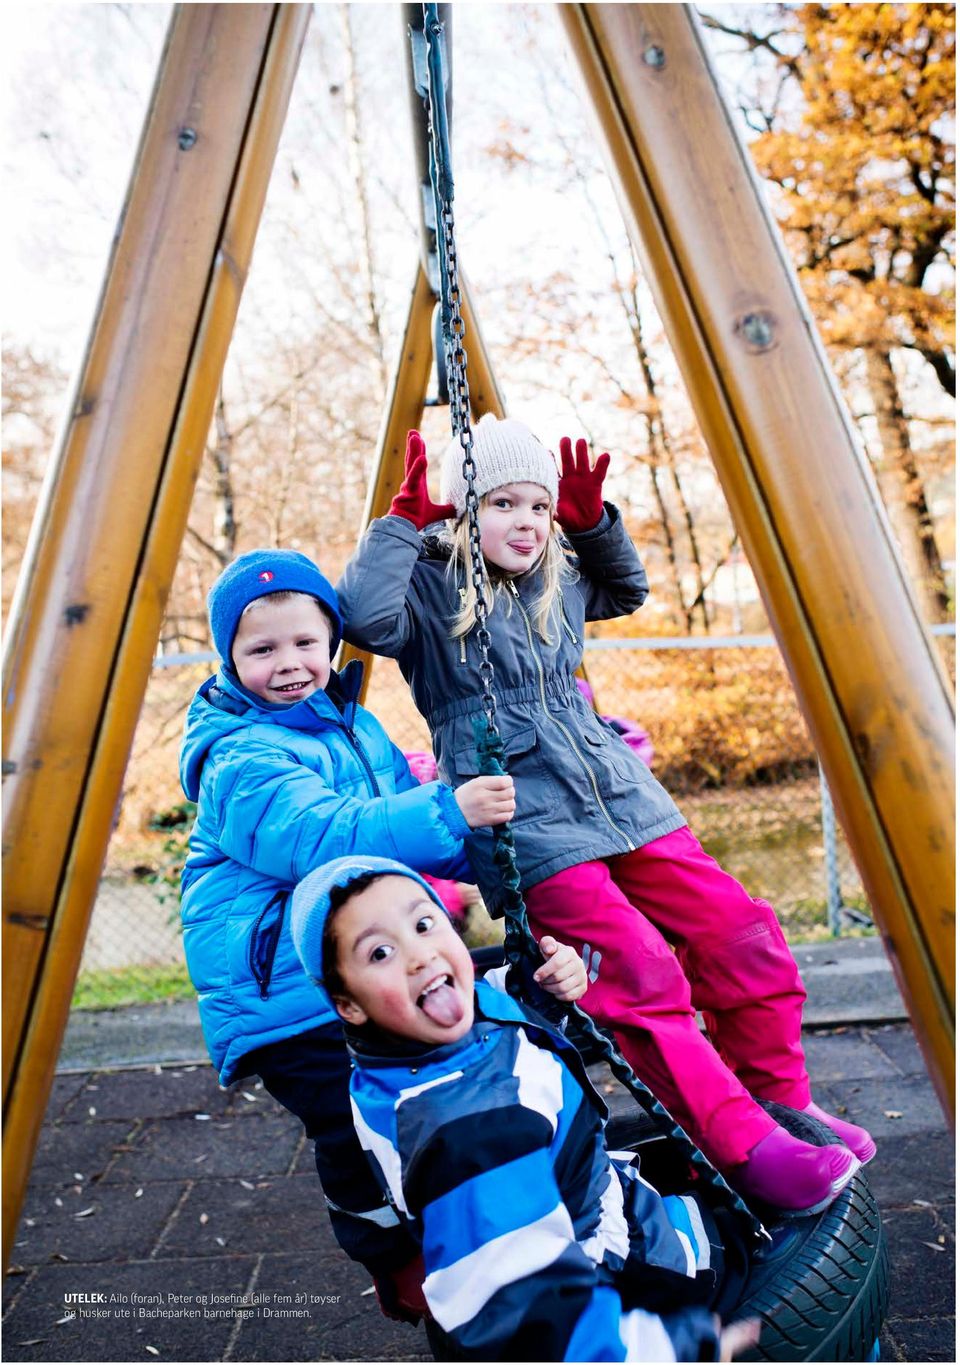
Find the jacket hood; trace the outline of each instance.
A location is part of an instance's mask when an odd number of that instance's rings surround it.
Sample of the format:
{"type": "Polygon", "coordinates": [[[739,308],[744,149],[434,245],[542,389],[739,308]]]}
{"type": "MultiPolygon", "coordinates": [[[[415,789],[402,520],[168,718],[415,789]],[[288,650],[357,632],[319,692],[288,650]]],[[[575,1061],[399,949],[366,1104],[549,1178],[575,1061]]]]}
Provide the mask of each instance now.
{"type": "Polygon", "coordinates": [[[324,723],[353,726],[363,674],[363,664],[354,659],[339,673],[332,671],[326,688],[291,706],[266,702],[241,685],[231,670],[223,668],[201,685],[188,710],[179,763],[181,785],[189,800],[196,801],[199,794],[202,769],[212,745],[223,738],[259,723],[275,724],[296,729],[315,730],[324,723]]]}
{"type": "Polygon", "coordinates": [[[422,534],[421,557],[427,559],[443,561],[448,561],[451,557],[452,549],[449,543],[443,536],[441,528],[442,524],[437,523],[425,529],[422,534]]]}

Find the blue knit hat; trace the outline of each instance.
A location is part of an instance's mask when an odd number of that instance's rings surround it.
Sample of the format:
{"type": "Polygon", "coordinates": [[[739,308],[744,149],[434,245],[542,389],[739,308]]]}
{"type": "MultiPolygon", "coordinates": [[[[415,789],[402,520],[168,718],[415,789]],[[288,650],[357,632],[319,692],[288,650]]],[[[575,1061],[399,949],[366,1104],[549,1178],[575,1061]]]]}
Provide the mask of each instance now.
{"type": "Polygon", "coordinates": [[[331,656],[339,644],[344,628],[336,591],[313,562],[300,552],[284,549],[259,549],[241,555],[224,570],[210,589],[207,604],[213,643],[224,665],[232,666],[231,649],[242,613],[253,600],[281,591],[304,593],[318,599],[330,619],[332,630],[330,649],[331,656]]]}
{"type": "Polygon", "coordinates": [[[300,881],[294,891],[291,904],[291,934],[296,951],[307,974],[325,994],[323,975],[323,933],[330,911],[331,894],[335,888],[342,888],[365,874],[404,876],[418,884],[446,915],[446,909],[436,893],[423,878],[404,864],[391,859],[371,855],[341,857],[313,871],[300,881]]]}

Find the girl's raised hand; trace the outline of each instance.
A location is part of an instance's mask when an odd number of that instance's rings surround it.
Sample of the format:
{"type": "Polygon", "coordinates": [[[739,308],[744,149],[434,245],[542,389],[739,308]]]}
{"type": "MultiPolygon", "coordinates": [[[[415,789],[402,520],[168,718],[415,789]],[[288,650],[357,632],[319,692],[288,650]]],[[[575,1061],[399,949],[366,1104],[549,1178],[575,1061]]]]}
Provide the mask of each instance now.
{"type": "Polygon", "coordinates": [[[412,523],[418,531],[435,522],[452,517],[456,511],[451,504],[436,504],[432,502],[427,485],[427,459],[425,446],[419,431],[413,430],[408,433],[405,457],[405,476],[401,486],[391,503],[389,514],[402,517],[412,523]]]}
{"type": "Polygon", "coordinates": [[[453,794],[470,829],[504,824],[512,818],[515,811],[515,795],[513,778],[509,776],[482,776],[471,780],[458,787],[453,794]]]}
{"type": "Polygon", "coordinates": [[[534,974],[534,980],[546,991],[562,1001],[573,1002],[585,993],[587,986],[587,976],[583,961],[571,946],[561,944],[551,936],[544,936],[539,943],[540,951],[547,960],[534,974]]]}
{"type": "Polygon", "coordinates": [[[562,437],[559,446],[561,465],[556,518],[566,532],[574,534],[591,530],[598,525],[603,514],[602,486],[610,460],[609,454],[602,453],[591,468],[587,442],[578,438],[574,457],[569,437],[562,437]]]}

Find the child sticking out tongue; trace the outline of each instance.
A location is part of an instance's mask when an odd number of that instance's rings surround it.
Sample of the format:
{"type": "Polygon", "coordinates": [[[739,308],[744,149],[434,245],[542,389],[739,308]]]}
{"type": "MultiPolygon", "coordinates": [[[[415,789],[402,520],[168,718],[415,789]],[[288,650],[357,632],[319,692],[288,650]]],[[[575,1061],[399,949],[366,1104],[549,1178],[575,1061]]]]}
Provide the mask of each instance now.
{"type": "Polygon", "coordinates": [[[442,1027],[449,1028],[461,1023],[464,1013],[463,1003],[447,977],[428,987],[419,1000],[420,1007],[431,1021],[442,1027]]]}

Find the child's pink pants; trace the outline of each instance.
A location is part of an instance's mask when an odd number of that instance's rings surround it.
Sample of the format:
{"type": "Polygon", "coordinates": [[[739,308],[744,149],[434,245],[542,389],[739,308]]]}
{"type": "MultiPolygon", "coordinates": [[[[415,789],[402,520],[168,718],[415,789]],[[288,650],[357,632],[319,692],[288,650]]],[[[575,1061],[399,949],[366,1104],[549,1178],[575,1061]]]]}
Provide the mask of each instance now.
{"type": "Polygon", "coordinates": [[[715,1164],[725,1169],[739,1162],[776,1125],[751,1096],[802,1108],[811,1100],[800,1035],[804,987],[775,915],[768,903],[753,898],[703,850],[688,828],[683,828],[628,854],[574,866],[525,891],[531,928],[538,939],[547,932],[582,952],[591,981],[579,1004],[600,1024],[612,1030],[628,1063],[715,1164]],[[701,1010],[712,1044],[698,1031],[695,1010],[701,1010]]]}

